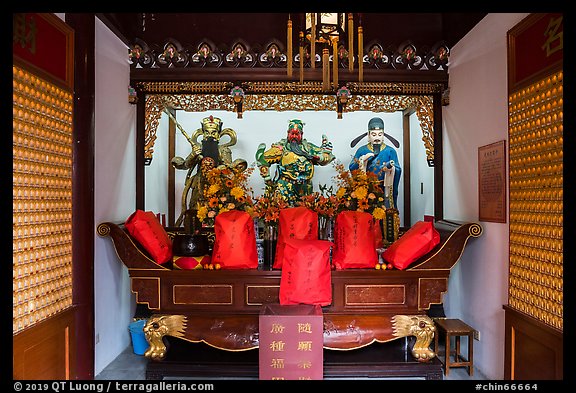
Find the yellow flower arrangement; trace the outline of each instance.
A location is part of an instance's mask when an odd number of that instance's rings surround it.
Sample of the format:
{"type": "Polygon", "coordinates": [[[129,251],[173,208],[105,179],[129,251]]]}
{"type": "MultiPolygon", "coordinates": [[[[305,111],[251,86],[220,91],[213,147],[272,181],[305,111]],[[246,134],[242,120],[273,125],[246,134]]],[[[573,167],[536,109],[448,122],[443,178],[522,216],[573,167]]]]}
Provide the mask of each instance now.
{"type": "Polygon", "coordinates": [[[202,201],[198,203],[197,216],[200,221],[208,225],[213,225],[215,217],[219,214],[232,210],[239,210],[248,212],[252,217],[253,213],[253,205],[252,190],[248,185],[248,180],[255,167],[249,167],[242,171],[236,170],[224,165],[214,168],[210,168],[203,172],[206,180],[206,184],[211,184],[204,189],[202,201]]]}
{"type": "Polygon", "coordinates": [[[353,210],[363,212],[369,212],[377,220],[384,219],[386,214],[385,199],[385,193],[380,184],[378,177],[373,172],[364,172],[360,170],[347,170],[341,162],[334,162],[333,165],[337,173],[335,180],[337,187],[336,197],[339,201],[338,211],[349,210],[353,210]]]}

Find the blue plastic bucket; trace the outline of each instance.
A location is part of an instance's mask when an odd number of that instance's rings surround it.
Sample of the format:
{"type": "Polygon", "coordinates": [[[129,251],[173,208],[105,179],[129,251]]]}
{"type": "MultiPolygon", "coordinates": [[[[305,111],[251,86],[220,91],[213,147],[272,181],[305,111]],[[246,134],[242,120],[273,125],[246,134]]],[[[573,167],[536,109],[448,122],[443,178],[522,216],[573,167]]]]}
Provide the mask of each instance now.
{"type": "Polygon", "coordinates": [[[129,330],[131,335],[133,350],[135,354],[140,355],[144,355],[149,346],[149,344],[146,339],[143,329],[147,321],[145,320],[138,320],[129,324],[129,330]]]}

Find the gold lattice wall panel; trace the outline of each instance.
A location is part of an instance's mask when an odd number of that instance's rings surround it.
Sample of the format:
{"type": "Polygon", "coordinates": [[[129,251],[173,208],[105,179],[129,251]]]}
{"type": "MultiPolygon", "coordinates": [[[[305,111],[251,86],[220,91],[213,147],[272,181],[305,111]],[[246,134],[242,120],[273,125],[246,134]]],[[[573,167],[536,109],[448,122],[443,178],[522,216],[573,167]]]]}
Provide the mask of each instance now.
{"type": "Polygon", "coordinates": [[[510,219],[510,254],[509,305],[555,328],[563,330],[563,73],[559,72],[511,94],[509,98],[510,219]]]}
{"type": "Polygon", "coordinates": [[[72,93],[46,81],[14,65],[13,70],[13,334],[71,306],[72,300],[72,113],[73,100],[72,93]]]}

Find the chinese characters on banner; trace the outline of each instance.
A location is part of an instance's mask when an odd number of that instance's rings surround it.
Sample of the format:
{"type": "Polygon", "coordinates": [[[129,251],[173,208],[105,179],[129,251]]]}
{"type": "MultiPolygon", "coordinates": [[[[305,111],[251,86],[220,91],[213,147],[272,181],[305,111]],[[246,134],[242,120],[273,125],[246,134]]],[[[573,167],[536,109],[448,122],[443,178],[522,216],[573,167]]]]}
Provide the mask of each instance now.
{"type": "Polygon", "coordinates": [[[501,141],[488,145],[478,148],[479,193],[479,221],[486,221],[504,223],[506,222],[506,164],[505,141],[501,141]]]}
{"type": "Polygon", "coordinates": [[[323,317],[320,305],[291,305],[287,306],[273,305],[266,305],[261,313],[259,320],[259,380],[323,380],[323,317]]]}
{"type": "Polygon", "coordinates": [[[64,82],[68,88],[73,88],[73,34],[65,24],[56,16],[49,13],[13,13],[13,55],[21,62],[38,70],[44,74],[54,78],[59,82],[64,82]]]}
{"type": "Polygon", "coordinates": [[[525,26],[516,34],[509,34],[510,57],[509,62],[509,90],[513,91],[520,87],[526,86],[538,79],[562,67],[563,53],[563,13],[548,13],[546,14],[532,14],[525,20],[531,24],[525,26]]]}

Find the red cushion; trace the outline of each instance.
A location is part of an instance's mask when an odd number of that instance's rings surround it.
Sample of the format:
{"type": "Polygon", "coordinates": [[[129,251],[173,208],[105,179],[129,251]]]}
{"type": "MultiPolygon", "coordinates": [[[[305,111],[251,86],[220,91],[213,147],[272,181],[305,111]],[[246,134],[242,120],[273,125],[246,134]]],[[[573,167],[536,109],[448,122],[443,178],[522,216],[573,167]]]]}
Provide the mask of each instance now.
{"type": "Polygon", "coordinates": [[[207,255],[203,256],[191,256],[193,257],[185,256],[173,256],[173,264],[175,268],[185,270],[194,270],[203,269],[203,265],[210,263],[210,256],[207,255]]]}
{"type": "Polygon", "coordinates": [[[155,262],[159,264],[163,264],[171,260],[172,256],[172,242],[165,230],[158,220],[155,214],[150,211],[146,212],[141,210],[137,210],[126,221],[125,226],[129,233],[150,255],[155,262]]]}
{"type": "Polygon", "coordinates": [[[388,248],[382,253],[382,258],[398,269],[402,270],[407,268],[410,264],[429,252],[440,242],[440,237],[439,233],[435,228],[432,222],[418,221],[405,233],[388,248]]]}

